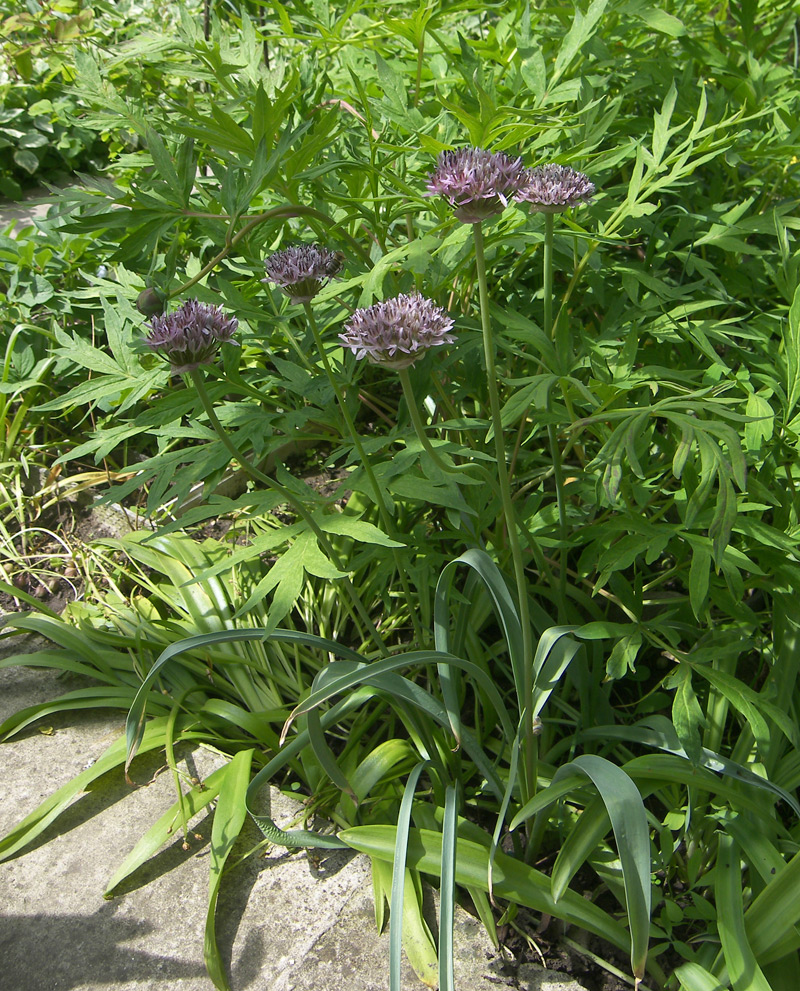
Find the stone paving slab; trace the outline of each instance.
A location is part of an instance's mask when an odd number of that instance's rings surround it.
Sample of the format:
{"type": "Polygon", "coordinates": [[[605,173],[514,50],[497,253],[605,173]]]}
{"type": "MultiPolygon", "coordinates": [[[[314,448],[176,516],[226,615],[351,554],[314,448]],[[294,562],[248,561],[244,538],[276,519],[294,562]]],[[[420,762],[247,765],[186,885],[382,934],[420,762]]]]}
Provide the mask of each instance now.
{"type": "Polygon", "coordinates": [[[32,226],[37,219],[44,219],[54,202],[53,194],[46,188],[39,188],[26,192],[22,200],[16,201],[0,200],[0,232],[4,231],[9,224],[15,222],[14,236],[27,227],[32,226]]]}
{"type": "MultiPolygon", "coordinates": [[[[104,885],[147,828],[176,800],[171,775],[159,772],[159,758],[145,754],[133,767],[136,782],[151,782],[131,791],[119,771],[109,773],[88,793],[79,798],[30,851],[0,866],[0,991],[214,991],[203,964],[202,946],[205,923],[210,816],[201,814],[192,825],[200,836],[185,853],[178,837],[138,871],[118,898],[103,900],[104,885]]],[[[318,867],[309,862],[304,852],[273,851],[247,859],[230,874],[218,908],[218,937],[224,958],[230,963],[231,991],[384,991],[388,986],[388,934],[376,935],[368,858],[334,850],[318,867]]],[[[124,730],[124,714],[106,712],[52,717],[0,746],[0,836],[103,752],[124,730]]],[[[456,929],[457,991],[503,991],[510,986],[478,922],[459,910],[456,929]]],[[[0,717],[78,686],[75,682],[38,669],[16,667],[0,671],[0,717]]],[[[563,975],[527,969],[522,991],[582,991],[579,985],[563,975]]],[[[220,762],[218,756],[200,748],[183,758],[188,773],[206,775],[220,762]]],[[[272,805],[278,821],[288,822],[297,806],[275,792],[272,805]]],[[[414,991],[423,987],[404,960],[403,988],[414,991]]],[[[261,835],[251,826],[241,846],[242,854],[256,845],[261,835]]]]}

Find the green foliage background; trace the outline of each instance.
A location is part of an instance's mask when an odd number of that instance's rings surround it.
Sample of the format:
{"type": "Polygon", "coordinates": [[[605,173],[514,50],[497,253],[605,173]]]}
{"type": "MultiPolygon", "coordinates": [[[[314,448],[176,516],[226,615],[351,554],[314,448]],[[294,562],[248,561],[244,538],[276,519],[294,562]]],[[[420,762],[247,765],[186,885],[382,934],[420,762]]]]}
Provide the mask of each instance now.
{"type": "MultiPolygon", "coordinates": [[[[798,34],[796,4],[594,0],[589,4],[252,4],[247,10],[218,6],[206,35],[201,12],[178,9],[174,34],[129,28],[120,5],[111,21],[83,21],[62,73],[71,79],[67,119],[107,150],[109,165],[60,195],[43,229],[24,239],[0,236],[9,466],[26,435],[29,459],[93,481],[100,465],[116,479],[107,501],[136,501],[163,526],[157,542],[122,541],[128,563],[103,558],[114,586],[66,613],[77,640],[39,616],[15,618],[18,628],[47,628],[72,659],[84,665],[89,648],[279,626],[306,638],[279,645],[237,647],[209,698],[183,707],[183,693],[197,688],[203,649],[160,669],[187,729],[279,770],[275,727],[313,689],[325,714],[334,689],[368,675],[322,664],[318,635],[356,651],[367,667],[381,657],[345,601],[346,574],[409,682],[430,692],[445,727],[410,712],[406,687],[385,674],[327,725],[332,750],[310,722],[306,754],[289,766],[345,834],[379,863],[396,858],[403,793],[399,780],[420,757],[430,761],[408,836],[429,873],[445,842],[431,837],[462,829],[473,866],[496,855],[496,836],[533,815],[518,863],[529,863],[531,849],[563,850],[553,869],[553,894],[561,893],[581,863],[590,863],[599,880],[594,894],[604,921],[581,922],[611,942],[650,940],[653,986],[787,988],[799,979],[797,912],[788,895],[797,869],[798,400],[800,399],[800,285],[797,234],[798,34]],[[456,318],[458,344],[411,369],[430,437],[448,465],[485,465],[491,475],[475,252],[469,230],[424,193],[437,153],[463,144],[521,153],[527,165],[558,161],[591,176],[598,194],[589,206],[565,215],[555,230],[555,334],[543,324],[543,219],[512,206],[485,233],[508,459],[540,660],[516,659],[502,576],[512,572],[493,485],[478,471],[444,473],[417,439],[394,372],[362,365],[340,348],[336,334],[355,307],[415,289],[436,300],[456,318]],[[218,416],[238,445],[311,513],[329,545],[268,488],[227,491],[230,460],[193,388],[177,388],[156,359],[136,352],[145,327],[133,304],[152,286],[174,304],[194,297],[223,305],[240,319],[239,347],[227,349],[206,382],[218,416]],[[264,255],[299,240],[323,242],[347,259],[313,307],[390,521],[382,517],[374,485],[345,429],[306,317],[262,281],[264,255]],[[513,790],[519,739],[499,725],[489,694],[463,664],[496,681],[515,723],[524,724],[518,664],[547,669],[553,627],[569,626],[576,652],[553,662],[537,744],[539,798],[513,790]],[[646,810],[648,851],[627,867],[609,800],[620,780],[590,761],[602,757],[634,782],[646,810]],[[206,545],[202,554],[174,534],[225,514],[246,535],[245,546],[206,545]],[[637,919],[629,901],[633,872],[653,873],[653,928],[637,919]],[[459,677],[443,674],[436,608],[456,616],[450,651],[463,663],[459,677]],[[353,781],[374,753],[385,754],[370,802],[353,802],[353,781]],[[452,601],[437,576],[457,560],[474,571],[452,601]],[[470,727],[474,750],[454,758],[448,728],[470,727]],[[478,566],[461,556],[466,547],[479,548],[495,563],[478,566]],[[333,474],[330,488],[306,485],[304,476],[333,474]],[[385,730],[365,702],[391,714],[385,730]],[[288,444],[308,462],[284,464],[288,444]],[[207,611],[192,604],[201,593],[212,595],[207,611]]],[[[130,705],[159,650],[137,646],[137,671],[116,659],[107,680],[130,705]]],[[[8,542],[52,492],[37,492],[38,502],[7,492],[8,542]]],[[[454,870],[491,932],[495,923],[485,894],[454,870]]],[[[243,757],[230,773],[240,795],[243,757]]]]}

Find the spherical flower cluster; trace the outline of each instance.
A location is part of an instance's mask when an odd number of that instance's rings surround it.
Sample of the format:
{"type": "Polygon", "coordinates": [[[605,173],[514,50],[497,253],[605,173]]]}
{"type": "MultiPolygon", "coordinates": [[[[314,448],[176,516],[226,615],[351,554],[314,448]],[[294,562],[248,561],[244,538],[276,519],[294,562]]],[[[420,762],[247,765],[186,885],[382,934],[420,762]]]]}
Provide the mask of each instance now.
{"type": "Polygon", "coordinates": [[[343,262],[342,255],[315,244],[289,247],[270,256],[265,263],[268,278],[262,281],[276,283],[289,297],[292,303],[305,303],[311,301],[319,292],[330,278],[334,276],[341,270],[343,262]]]}
{"type": "Polygon", "coordinates": [[[529,170],[527,183],[519,195],[519,200],[530,203],[536,212],[556,213],[591,199],[595,191],[595,185],[583,174],[570,167],[551,163],[529,170]]]}
{"type": "Polygon", "coordinates": [[[435,171],[428,176],[427,195],[443,195],[453,207],[456,218],[465,223],[478,223],[499,214],[514,200],[531,203],[535,211],[552,213],[559,212],[590,199],[595,191],[594,184],[583,174],[567,166],[548,164],[532,169],[525,169],[520,158],[515,159],[502,152],[492,153],[478,147],[441,152],[435,171]]]}
{"type": "Polygon", "coordinates": [[[398,370],[409,367],[432,348],[456,341],[450,332],[454,322],[444,310],[432,301],[417,294],[402,294],[396,297],[356,311],[345,327],[345,332],[339,335],[343,345],[351,349],[359,359],[366,357],[373,363],[398,370]]]}
{"type": "Polygon", "coordinates": [[[456,218],[465,223],[476,223],[500,214],[527,183],[527,172],[520,158],[513,158],[502,152],[494,153],[478,148],[465,148],[441,152],[435,169],[428,177],[427,195],[442,195],[451,203],[456,218]]]}
{"type": "Polygon", "coordinates": [[[227,317],[219,307],[189,300],[173,313],[153,317],[150,323],[151,332],[142,343],[170,361],[172,373],[176,374],[193,371],[201,365],[211,363],[221,344],[230,341],[239,324],[235,317],[227,317]]]}

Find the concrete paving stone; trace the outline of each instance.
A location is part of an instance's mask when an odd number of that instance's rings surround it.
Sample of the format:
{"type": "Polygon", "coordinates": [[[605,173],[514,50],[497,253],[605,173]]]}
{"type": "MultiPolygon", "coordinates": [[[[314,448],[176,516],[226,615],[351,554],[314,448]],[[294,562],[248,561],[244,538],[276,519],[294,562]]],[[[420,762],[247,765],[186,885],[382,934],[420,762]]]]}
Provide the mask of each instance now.
{"type": "MultiPolygon", "coordinates": [[[[192,822],[191,850],[183,851],[180,835],[126,881],[119,897],[103,900],[104,886],[144,832],[175,800],[174,784],[158,755],[144,755],[133,764],[132,776],[140,786],[131,790],[119,770],[110,772],[78,799],[25,853],[0,865],[0,991],[214,991],[203,963],[211,815],[201,814],[192,822]]],[[[305,853],[273,848],[243,860],[225,879],[217,914],[218,939],[224,959],[230,963],[231,991],[385,991],[388,987],[388,934],[376,935],[368,858],[334,850],[319,863],[309,861],[305,853]]],[[[98,757],[124,730],[124,713],[107,711],[53,716],[0,746],[0,836],[9,830],[44,799],[98,757]]],[[[479,922],[459,910],[456,927],[456,986],[459,991],[502,991],[510,986],[479,922]]],[[[18,709],[79,687],[81,680],[34,668],[16,667],[0,670],[0,720],[18,709]]],[[[219,756],[200,747],[181,758],[186,773],[207,776],[220,762],[219,756]]],[[[553,974],[551,984],[527,982],[523,991],[582,991],[576,983],[553,974]]],[[[273,811],[279,824],[288,824],[299,806],[273,791],[273,811]]],[[[248,822],[232,860],[256,847],[261,833],[248,822]]],[[[404,960],[403,988],[423,988],[404,960]]]]}
{"type": "Polygon", "coordinates": [[[35,221],[45,218],[50,208],[58,199],[44,186],[25,192],[23,199],[18,201],[0,200],[0,233],[4,232],[11,223],[15,225],[11,236],[18,236],[24,229],[35,225],[35,221]]]}

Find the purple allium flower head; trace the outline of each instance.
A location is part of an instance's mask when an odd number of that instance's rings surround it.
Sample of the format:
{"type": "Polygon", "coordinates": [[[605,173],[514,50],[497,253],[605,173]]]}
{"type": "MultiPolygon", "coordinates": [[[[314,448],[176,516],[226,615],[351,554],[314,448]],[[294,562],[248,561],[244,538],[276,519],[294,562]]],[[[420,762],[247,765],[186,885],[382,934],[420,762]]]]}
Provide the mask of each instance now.
{"type": "Polygon", "coordinates": [[[519,194],[519,201],[530,203],[536,212],[558,213],[581,202],[589,201],[595,192],[595,186],[584,174],[569,167],[551,163],[531,169],[528,174],[528,182],[519,194]]]}
{"type": "Polygon", "coordinates": [[[268,257],[265,263],[268,278],[262,281],[276,283],[289,296],[292,303],[303,303],[311,301],[319,292],[328,280],[341,270],[343,262],[341,254],[315,244],[313,245],[293,246],[275,253],[268,257]]]}
{"type": "Polygon", "coordinates": [[[528,181],[528,174],[520,158],[512,158],[503,152],[493,153],[483,149],[471,147],[440,153],[435,170],[428,177],[427,195],[441,195],[448,199],[453,208],[456,218],[465,223],[476,223],[500,214],[528,181]]]}
{"type": "Polygon", "coordinates": [[[150,323],[151,334],[142,343],[170,361],[172,374],[194,371],[201,365],[211,363],[221,343],[228,342],[237,329],[239,321],[233,317],[227,317],[219,307],[189,300],[173,313],[153,317],[150,323]]]}
{"type": "Polygon", "coordinates": [[[366,356],[372,363],[395,369],[408,368],[431,348],[456,341],[450,332],[454,320],[432,301],[418,294],[402,295],[356,311],[345,327],[345,332],[339,335],[343,345],[351,349],[359,359],[366,356]]]}

